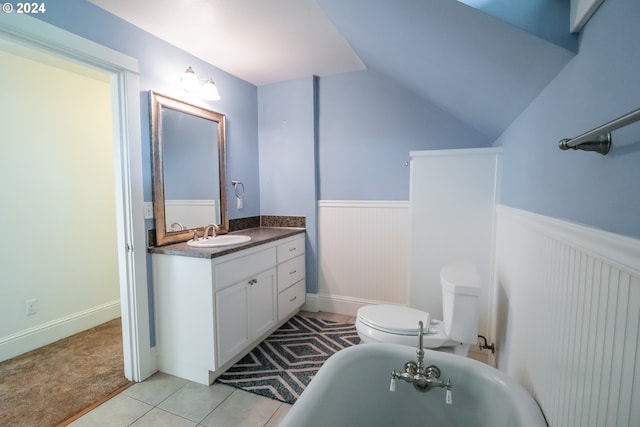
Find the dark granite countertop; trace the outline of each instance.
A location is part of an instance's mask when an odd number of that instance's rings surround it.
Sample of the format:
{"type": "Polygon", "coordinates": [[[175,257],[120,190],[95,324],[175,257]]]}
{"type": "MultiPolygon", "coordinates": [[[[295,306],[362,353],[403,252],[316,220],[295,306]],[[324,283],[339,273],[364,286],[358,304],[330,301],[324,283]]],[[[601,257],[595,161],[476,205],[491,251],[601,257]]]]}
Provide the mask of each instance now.
{"type": "Polygon", "coordinates": [[[227,235],[243,235],[250,236],[251,240],[245,243],[214,248],[196,248],[190,246],[185,242],[149,248],[147,252],[152,253],[211,259],[246,249],[266,243],[286,238],[295,235],[305,233],[305,228],[279,227],[258,227],[256,228],[250,228],[229,233],[227,235]]]}

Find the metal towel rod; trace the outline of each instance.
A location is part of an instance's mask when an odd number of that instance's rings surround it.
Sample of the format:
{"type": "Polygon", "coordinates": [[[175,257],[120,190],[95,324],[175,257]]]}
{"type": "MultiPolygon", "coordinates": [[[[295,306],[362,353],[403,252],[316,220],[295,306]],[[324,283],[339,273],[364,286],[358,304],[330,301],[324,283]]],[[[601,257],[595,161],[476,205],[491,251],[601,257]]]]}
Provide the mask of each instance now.
{"type": "Polygon", "coordinates": [[[611,131],[618,129],[640,120],[640,108],[627,114],[613,120],[608,123],[596,128],[577,137],[573,138],[562,139],[559,143],[559,148],[563,150],[567,150],[571,148],[575,150],[595,151],[605,156],[609,152],[611,145],[611,131]]]}

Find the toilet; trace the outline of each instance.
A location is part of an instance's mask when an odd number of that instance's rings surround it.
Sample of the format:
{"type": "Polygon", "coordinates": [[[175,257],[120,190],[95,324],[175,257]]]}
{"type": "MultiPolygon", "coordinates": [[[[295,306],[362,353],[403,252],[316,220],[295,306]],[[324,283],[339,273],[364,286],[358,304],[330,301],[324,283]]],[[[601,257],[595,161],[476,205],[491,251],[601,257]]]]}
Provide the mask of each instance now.
{"type": "Polygon", "coordinates": [[[478,313],[478,298],[481,292],[479,276],[475,264],[450,264],[443,267],[440,272],[440,279],[442,288],[443,320],[432,319],[429,313],[411,307],[384,304],[363,306],[357,311],[356,328],[362,343],[379,342],[400,344],[416,347],[418,343],[418,322],[422,321],[424,326],[423,347],[467,356],[469,345],[477,343],[478,313]]]}

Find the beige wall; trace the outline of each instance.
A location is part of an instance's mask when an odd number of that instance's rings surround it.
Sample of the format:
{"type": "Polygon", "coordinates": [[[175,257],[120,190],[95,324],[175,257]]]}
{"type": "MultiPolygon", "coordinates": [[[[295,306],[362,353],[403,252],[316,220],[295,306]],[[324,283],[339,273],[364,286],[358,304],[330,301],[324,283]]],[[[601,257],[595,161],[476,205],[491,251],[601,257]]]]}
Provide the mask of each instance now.
{"type": "Polygon", "coordinates": [[[51,61],[40,54],[23,56],[3,51],[0,44],[0,219],[2,240],[0,250],[0,361],[27,347],[35,347],[69,334],[117,316],[119,296],[115,214],[114,163],[109,76],[57,60],[51,61]],[[35,315],[25,316],[25,300],[38,299],[38,311],[35,315]]]}

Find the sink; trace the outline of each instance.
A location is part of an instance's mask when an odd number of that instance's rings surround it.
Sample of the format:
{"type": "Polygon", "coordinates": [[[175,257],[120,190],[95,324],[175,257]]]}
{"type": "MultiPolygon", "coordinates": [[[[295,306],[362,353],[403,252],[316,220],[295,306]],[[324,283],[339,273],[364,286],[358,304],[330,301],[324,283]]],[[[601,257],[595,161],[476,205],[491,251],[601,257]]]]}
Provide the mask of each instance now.
{"type": "Polygon", "coordinates": [[[239,235],[220,235],[222,236],[210,237],[204,239],[196,240],[198,241],[190,240],[186,244],[192,247],[203,248],[207,248],[224,246],[240,244],[245,243],[251,240],[251,236],[239,235]]]}

